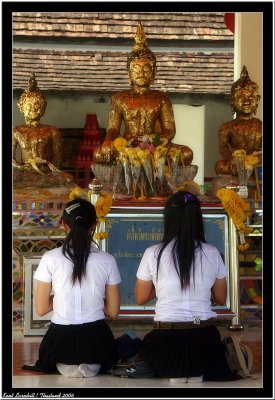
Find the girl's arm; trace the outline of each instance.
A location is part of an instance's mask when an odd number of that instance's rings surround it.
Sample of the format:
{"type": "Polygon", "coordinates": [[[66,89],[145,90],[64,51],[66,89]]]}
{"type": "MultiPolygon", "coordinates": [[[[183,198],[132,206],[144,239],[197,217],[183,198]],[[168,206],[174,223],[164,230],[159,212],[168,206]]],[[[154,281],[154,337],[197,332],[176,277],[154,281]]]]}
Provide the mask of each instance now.
{"type": "Polygon", "coordinates": [[[108,317],[111,319],[116,319],[119,313],[120,307],[120,289],[119,284],[115,284],[117,285],[107,285],[106,284],[105,289],[104,312],[106,317],[108,317]]]}
{"type": "Polygon", "coordinates": [[[146,303],[156,297],[155,287],[154,286],[152,281],[146,281],[139,279],[136,280],[135,290],[135,294],[136,302],[138,305],[142,305],[146,303]]]}
{"type": "Polygon", "coordinates": [[[52,285],[51,283],[41,282],[43,281],[38,281],[38,284],[36,292],[35,301],[35,305],[36,311],[39,316],[43,316],[49,312],[53,310],[53,295],[51,295],[52,285]]]}
{"type": "Polygon", "coordinates": [[[211,294],[212,294],[211,299],[214,303],[216,303],[220,305],[224,305],[226,301],[227,293],[227,287],[226,278],[221,278],[223,279],[216,279],[216,280],[213,286],[212,285],[211,294]]]}

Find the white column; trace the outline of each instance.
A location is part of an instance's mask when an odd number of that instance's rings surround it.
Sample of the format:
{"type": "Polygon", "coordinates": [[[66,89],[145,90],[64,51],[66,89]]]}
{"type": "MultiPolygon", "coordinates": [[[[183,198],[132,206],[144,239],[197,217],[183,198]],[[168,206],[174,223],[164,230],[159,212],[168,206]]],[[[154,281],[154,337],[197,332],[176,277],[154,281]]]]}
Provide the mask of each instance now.
{"type": "Polygon", "coordinates": [[[193,152],[193,159],[192,164],[198,166],[198,172],[194,180],[194,181],[200,185],[204,185],[204,144],[205,122],[205,105],[197,106],[193,106],[182,104],[173,104],[174,116],[175,116],[176,132],[175,138],[173,139],[173,143],[178,144],[189,146],[193,152]]]}

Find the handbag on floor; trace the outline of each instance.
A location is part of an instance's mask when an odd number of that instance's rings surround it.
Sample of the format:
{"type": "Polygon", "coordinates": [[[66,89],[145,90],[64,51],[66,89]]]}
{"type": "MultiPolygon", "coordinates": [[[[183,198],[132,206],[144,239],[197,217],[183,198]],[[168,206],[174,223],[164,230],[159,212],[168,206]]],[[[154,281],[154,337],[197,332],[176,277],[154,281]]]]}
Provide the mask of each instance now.
{"type": "Polygon", "coordinates": [[[252,375],[255,371],[253,360],[253,354],[250,348],[246,345],[241,343],[239,339],[233,335],[231,336],[227,336],[223,338],[222,343],[224,347],[226,360],[228,365],[232,372],[236,374],[236,376],[240,378],[251,379],[257,379],[252,375]]]}
{"type": "Polygon", "coordinates": [[[124,362],[120,362],[113,367],[109,372],[111,375],[118,376],[122,378],[135,378],[137,379],[152,378],[156,376],[156,374],[149,366],[145,361],[140,360],[138,356],[131,360],[129,359],[128,361],[124,362]]]}
{"type": "Polygon", "coordinates": [[[117,338],[116,337],[117,352],[119,360],[109,371],[110,374],[121,377],[126,378],[142,378],[151,377],[155,375],[152,371],[147,365],[147,364],[140,360],[138,352],[142,345],[142,340],[138,337],[134,331],[129,331],[124,334],[117,338]]]}
{"type": "Polygon", "coordinates": [[[119,360],[125,361],[134,356],[137,355],[139,350],[142,346],[142,339],[138,338],[134,331],[129,331],[119,337],[115,339],[117,348],[117,352],[119,360]]]}

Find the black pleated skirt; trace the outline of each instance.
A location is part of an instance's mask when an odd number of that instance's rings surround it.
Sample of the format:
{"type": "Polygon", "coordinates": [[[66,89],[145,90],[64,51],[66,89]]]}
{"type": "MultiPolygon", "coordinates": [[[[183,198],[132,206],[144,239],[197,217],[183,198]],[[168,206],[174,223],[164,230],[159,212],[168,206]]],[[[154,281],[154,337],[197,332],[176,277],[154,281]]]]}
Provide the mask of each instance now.
{"type": "Polygon", "coordinates": [[[51,324],[42,341],[39,350],[39,358],[36,364],[37,370],[52,372],[56,372],[56,363],[62,363],[71,365],[75,364],[78,365],[82,363],[96,363],[101,364],[101,373],[108,371],[117,361],[117,352],[115,339],[110,328],[104,320],[77,325],[65,325],[51,324]]]}
{"type": "Polygon", "coordinates": [[[159,377],[171,378],[204,376],[204,380],[223,381],[229,381],[237,379],[227,365],[219,331],[215,325],[205,327],[192,329],[156,329],[148,333],[143,340],[143,346],[139,352],[140,355],[156,373],[159,377]]]}

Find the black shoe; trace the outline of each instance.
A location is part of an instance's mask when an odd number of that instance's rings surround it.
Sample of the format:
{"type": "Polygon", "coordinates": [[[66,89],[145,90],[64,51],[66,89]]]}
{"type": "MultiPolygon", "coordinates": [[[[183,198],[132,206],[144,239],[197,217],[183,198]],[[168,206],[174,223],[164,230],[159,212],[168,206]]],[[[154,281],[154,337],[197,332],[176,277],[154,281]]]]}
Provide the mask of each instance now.
{"type": "Polygon", "coordinates": [[[40,372],[44,372],[44,370],[39,366],[35,364],[25,365],[25,363],[22,367],[22,369],[32,371],[40,372]]]}

